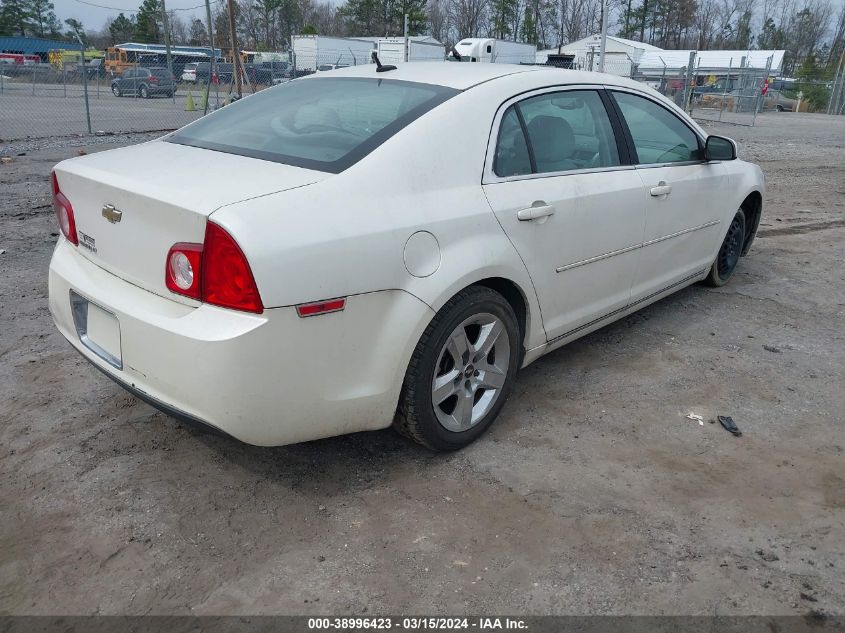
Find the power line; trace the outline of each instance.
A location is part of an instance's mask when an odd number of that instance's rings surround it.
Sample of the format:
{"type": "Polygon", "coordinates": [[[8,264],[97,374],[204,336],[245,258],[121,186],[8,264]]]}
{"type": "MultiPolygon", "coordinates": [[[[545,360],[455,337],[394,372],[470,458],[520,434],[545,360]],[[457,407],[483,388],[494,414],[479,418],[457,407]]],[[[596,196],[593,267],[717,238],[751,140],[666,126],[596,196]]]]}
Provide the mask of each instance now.
{"type": "MultiPolygon", "coordinates": [[[[128,13],[139,13],[140,9],[129,9],[102,5],[86,1],[87,0],[75,0],[76,2],[98,8],[128,13]]],[[[191,11],[205,7],[204,3],[196,6],[187,8],[180,8],[170,9],[170,11],[191,11]]]]}

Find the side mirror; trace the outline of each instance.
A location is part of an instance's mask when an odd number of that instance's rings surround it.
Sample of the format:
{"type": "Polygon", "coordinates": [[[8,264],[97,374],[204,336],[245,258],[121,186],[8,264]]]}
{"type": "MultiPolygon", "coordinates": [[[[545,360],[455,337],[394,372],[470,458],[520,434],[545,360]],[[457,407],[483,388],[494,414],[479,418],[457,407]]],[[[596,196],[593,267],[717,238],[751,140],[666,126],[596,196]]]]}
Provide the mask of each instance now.
{"type": "Polygon", "coordinates": [[[710,135],[706,140],[705,149],[705,160],[709,161],[724,160],[735,160],[737,157],[736,145],[734,141],[728,138],[714,135],[710,135]]]}

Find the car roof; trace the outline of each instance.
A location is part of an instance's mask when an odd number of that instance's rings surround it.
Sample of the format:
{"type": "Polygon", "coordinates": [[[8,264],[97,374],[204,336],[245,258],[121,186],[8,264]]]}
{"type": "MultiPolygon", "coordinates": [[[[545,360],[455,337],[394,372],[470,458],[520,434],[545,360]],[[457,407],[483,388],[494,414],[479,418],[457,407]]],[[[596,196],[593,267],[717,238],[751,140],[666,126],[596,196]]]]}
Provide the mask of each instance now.
{"type": "Polygon", "coordinates": [[[524,73],[530,73],[532,82],[542,83],[546,80],[555,85],[578,84],[640,86],[631,80],[613,75],[593,72],[569,70],[540,65],[524,65],[489,63],[477,63],[437,61],[429,62],[396,63],[396,69],[378,74],[373,63],[334,69],[330,74],[310,74],[305,79],[321,79],[331,77],[362,77],[382,79],[400,80],[437,85],[460,90],[465,90],[479,84],[503,77],[524,73]]]}

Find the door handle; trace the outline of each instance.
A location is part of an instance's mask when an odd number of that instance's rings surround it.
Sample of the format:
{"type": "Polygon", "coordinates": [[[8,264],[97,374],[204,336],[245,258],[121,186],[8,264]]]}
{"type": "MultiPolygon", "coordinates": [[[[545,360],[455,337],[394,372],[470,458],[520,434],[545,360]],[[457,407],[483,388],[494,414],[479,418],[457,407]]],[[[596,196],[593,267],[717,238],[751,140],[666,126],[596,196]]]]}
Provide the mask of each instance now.
{"type": "Polygon", "coordinates": [[[539,223],[544,223],[548,218],[550,216],[554,214],[555,210],[554,206],[548,205],[542,201],[535,201],[531,207],[519,210],[517,214],[518,220],[523,221],[539,220],[539,223]]]}
{"type": "Polygon", "coordinates": [[[660,181],[658,184],[650,189],[650,195],[656,197],[667,195],[671,193],[672,189],[671,185],[666,183],[665,181],[660,181]]]}

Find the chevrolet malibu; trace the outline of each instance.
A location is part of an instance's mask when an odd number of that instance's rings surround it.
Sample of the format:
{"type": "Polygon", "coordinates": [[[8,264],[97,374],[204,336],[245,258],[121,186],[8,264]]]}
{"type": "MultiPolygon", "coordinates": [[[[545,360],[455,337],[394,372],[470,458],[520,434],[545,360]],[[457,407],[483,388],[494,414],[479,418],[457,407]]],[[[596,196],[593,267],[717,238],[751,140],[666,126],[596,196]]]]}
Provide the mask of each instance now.
{"type": "Polygon", "coordinates": [[[391,426],[433,450],[455,450],[478,438],[497,418],[514,384],[516,372],[544,354],[693,283],[726,284],[752,243],[762,212],[763,176],[757,166],[738,160],[732,140],[708,134],[668,100],[643,85],[611,75],[499,64],[413,63],[396,68],[368,65],[317,74],[257,93],[156,141],[63,161],[52,172],[54,203],[61,231],[49,270],[49,305],[58,329],[85,358],[127,390],[171,415],[258,445],[278,445],[391,426]]]}

